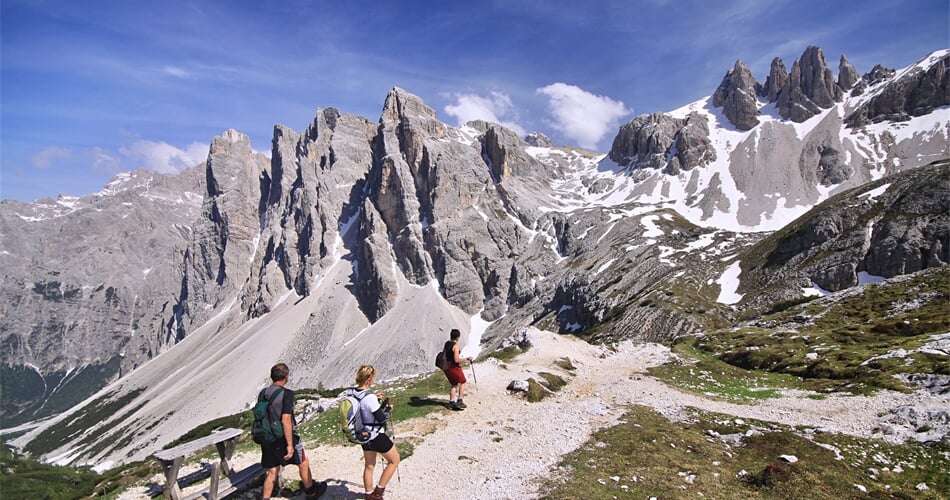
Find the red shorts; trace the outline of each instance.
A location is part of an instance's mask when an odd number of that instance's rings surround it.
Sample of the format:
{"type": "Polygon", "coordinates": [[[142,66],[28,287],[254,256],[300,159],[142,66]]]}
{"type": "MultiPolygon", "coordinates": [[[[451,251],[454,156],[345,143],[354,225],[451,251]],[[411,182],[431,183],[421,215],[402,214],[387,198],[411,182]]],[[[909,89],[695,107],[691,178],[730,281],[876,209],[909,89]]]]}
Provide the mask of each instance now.
{"type": "Polygon", "coordinates": [[[451,385],[455,386],[456,385],[467,382],[466,378],[460,366],[453,366],[448,369],[444,372],[451,385]]]}

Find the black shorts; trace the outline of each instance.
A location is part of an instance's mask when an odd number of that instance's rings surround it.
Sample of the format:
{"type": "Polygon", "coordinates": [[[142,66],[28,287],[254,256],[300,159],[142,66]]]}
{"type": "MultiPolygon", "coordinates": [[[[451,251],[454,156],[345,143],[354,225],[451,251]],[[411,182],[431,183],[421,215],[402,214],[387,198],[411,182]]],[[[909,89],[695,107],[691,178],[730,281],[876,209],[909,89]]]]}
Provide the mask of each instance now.
{"type": "Polygon", "coordinates": [[[365,444],[361,445],[364,451],[373,451],[381,453],[385,453],[391,450],[394,445],[391,439],[384,433],[380,432],[373,440],[365,444]]]}
{"type": "Polygon", "coordinates": [[[276,442],[261,445],[261,466],[266,469],[279,466],[288,465],[300,465],[306,458],[306,454],[300,442],[300,438],[295,432],[293,439],[295,445],[293,454],[288,460],[283,460],[286,453],[286,444],[285,440],[280,440],[276,442]]]}

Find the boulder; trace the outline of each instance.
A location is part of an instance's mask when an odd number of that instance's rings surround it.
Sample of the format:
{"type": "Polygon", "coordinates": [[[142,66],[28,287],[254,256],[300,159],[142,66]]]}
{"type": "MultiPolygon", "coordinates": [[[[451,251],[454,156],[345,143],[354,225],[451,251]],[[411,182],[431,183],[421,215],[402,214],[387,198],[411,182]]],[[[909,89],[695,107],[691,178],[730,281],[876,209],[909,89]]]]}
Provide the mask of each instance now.
{"type": "Polygon", "coordinates": [[[517,392],[527,392],[529,387],[528,381],[524,380],[512,380],[508,385],[506,389],[510,391],[517,392]]]}

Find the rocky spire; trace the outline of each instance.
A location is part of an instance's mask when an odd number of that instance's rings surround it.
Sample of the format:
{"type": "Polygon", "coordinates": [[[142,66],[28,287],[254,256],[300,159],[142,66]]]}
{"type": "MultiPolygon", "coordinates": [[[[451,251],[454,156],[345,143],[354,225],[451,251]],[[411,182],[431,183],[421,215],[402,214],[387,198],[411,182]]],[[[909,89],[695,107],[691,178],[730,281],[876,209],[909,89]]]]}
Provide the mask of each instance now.
{"type": "Polygon", "coordinates": [[[536,131],[528,134],[524,137],[524,142],[531,146],[551,148],[556,147],[555,143],[548,137],[540,131],[536,131]]]}
{"type": "Polygon", "coordinates": [[[770,102],[775,102],[778,98],[780,91],[786,84],[789,77],[788,72],[781,58],[776,57],[772,61],[770,69],[770,73],[763,88],[763,96],[770,102]]]}
{"type": "Polygon", "coordinates": [[[756,89],[757,83],[749,69],[741,60],[737,60],[733,69],[727,72],[718,88],[713,96],[713,106],[722,107],[725,115],[739,130],[748,130],[756,126],[759,122],[758,117],[758,108],[756,102],[756,89]]]}
{"type": "Polygon", "coordinates": [[[821,108],[826,109],[831,107],[842,98],[842,94],[835,81],[833,73],[826,63],[822,50],[815,46],[809,46],[801,56],[802,82],[802,88],[806,96],[821,108]]]}
{"type": "Polygon", "coordinates": [[[857,83],[859,76],[856,69],[847,59],[843,53],[840,58],[839,67],[838,85],[842,91],[849,91],[857,83]]]}
{"type": "Polygon", "coordinates": [[[822,50],[815,46],[809,46],[794,64],[788,79],[782,87],[777,99],[776,104],[781,116],[800,123],[830,107],[842,99],[843,93],[841,89],[835,81],[832,71],[827,67],[822,50]]]}

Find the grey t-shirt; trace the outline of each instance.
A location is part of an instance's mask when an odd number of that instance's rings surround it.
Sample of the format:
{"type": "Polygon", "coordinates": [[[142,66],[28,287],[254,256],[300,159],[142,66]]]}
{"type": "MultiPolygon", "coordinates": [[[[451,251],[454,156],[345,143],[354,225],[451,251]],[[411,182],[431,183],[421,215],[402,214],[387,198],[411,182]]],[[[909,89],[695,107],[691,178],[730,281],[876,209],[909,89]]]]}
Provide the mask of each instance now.
{"type": "MultiPolygon", "coordinates": [[[[284,387],[282,391],[268,408],[269,415],[272,420],[277,421],[281,420],[282,414],[287,413],[291,414],[293,424],[296,424],[294,413],[295,399],[293,391],[284,387]]],[[[264,389],[264,396],[267,401],[281,386],[273,384],[264,389]]]]}

